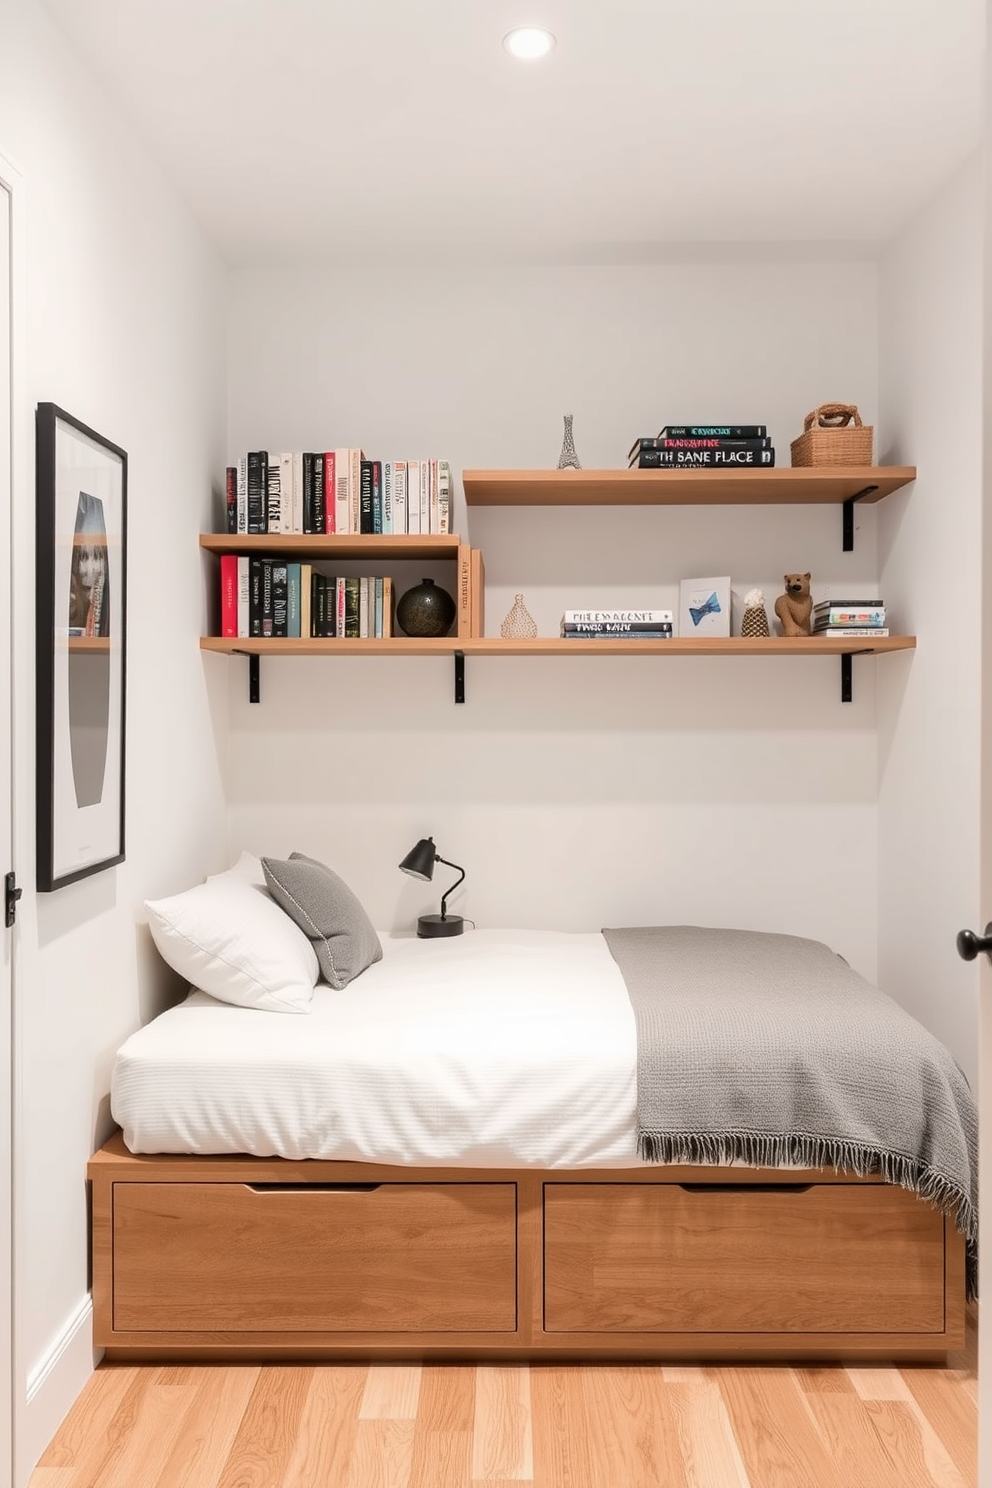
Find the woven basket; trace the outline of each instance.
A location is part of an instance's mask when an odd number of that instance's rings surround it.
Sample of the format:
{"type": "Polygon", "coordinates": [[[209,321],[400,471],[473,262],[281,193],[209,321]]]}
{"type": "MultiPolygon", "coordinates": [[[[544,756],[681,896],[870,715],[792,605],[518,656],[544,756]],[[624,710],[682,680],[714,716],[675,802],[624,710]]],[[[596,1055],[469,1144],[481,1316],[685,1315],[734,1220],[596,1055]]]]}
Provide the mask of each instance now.
{"type": "Polygon", "coordinates": [[[793,467],[851,465],[871,465],[873,454],[873,426],[863,426],[856,406],[839,403],[829,403],[820,406],[805,416],[803,434],[791,442],[791,462],[793,467]]]}

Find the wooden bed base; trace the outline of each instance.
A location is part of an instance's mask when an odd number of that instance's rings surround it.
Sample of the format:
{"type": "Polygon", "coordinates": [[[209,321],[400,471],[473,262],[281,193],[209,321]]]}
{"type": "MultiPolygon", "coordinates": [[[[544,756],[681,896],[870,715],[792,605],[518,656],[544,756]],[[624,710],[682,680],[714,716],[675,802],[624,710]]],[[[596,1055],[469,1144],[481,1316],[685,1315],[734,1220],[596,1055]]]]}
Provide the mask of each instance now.
{"type": "Polygon", "coordinates": [[[94,1342],[112,1359],[632,1359],[897,1359],[939,1362],[965,1342],[965,1250],[952,1221],[901,1188],[837,1171],[694,1167],[579,1170],[404,1169],[371,1163],[131,1155],[117,1134],[92,1159],[94,1342]]]}

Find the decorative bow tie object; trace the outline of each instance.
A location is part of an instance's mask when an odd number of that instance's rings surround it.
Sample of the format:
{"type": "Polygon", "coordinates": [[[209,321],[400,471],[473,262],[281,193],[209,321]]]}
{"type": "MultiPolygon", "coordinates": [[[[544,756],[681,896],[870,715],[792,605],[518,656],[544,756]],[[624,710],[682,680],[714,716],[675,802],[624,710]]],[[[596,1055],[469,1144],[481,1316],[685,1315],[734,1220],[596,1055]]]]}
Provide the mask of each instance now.
{"type": "Polygon", "coordinates": [[[689,612],[694,626],[698,626],[707,614],[717,614],[721,612],[721,607],[716,593],[714,590],[701,606],[689,606],[689,612]]]}

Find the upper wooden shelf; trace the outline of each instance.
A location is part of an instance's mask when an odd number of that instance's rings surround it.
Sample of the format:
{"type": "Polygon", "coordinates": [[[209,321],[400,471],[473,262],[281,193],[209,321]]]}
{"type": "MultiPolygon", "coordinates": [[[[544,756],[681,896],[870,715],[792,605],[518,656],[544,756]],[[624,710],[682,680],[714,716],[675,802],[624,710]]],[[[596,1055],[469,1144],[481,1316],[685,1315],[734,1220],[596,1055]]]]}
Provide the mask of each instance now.
{"type": "Polygon", "coordinates": [[[751,469],[731,471],[693,470],[464,470],[462,478],[467,506],[487,506],[837,504],[856,499],[874,503],[917,478],[915,467],[846,466],[830,467],[751,469]]]}
{"type": "Polygon", "coordinates": [[[335,555],[343,557],[366,558],[436,559],[457,557],[462,538],[454,534],[436,535],[278,534],[211,534],[200,534],[199,542],[202,549],[216,553],[275,556],[328,557],[335,555]]]}

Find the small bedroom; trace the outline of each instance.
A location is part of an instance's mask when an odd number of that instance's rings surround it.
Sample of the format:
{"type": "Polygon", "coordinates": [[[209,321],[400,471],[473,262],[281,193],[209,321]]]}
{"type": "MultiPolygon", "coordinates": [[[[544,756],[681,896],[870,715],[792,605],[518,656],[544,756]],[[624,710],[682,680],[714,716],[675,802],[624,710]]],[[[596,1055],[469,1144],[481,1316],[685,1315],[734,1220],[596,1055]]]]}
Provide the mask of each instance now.
{"type": "Polygon", "coordinates": [[[0,818],[6,914],[0,1030],[0,1488],[949,1488],[992,1488],[990,1330],[980,1328],[979,1090],[992,1076],[992,670],[987,455],[987,25],[981,0],[736,1],[444,0],[3,0],[0,24],[0,523],[9,533],[0,675],[0,818]]]}

